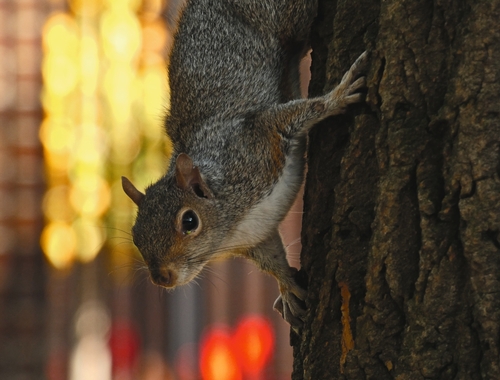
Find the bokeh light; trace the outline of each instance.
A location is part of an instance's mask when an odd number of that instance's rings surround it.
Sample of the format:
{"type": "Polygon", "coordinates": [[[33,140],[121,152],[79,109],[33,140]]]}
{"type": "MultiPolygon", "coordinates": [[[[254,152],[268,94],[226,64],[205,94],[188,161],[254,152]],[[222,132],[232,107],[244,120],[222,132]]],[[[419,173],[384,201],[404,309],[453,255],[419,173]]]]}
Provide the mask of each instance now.
{"type": "Polygon", "coordinates": [[[200,368],[203,380],[236,380],[244,378],[261,378],[272,355],[274,347],[274,334],[272,324],[264,317],[256,314],[242,317],[233,333],[227,325],[213,325],[208,328],[201,343],[200,362],[200,368]]]}
{"type": "Polygon", "coordinates": [[[75,214],[69,203],[69,193],[70,189],[69,186],[62,185],[52,187],[47,191],[43,200],[42,208],[46,218],[52,222],[70,223],[74,218],[75,214]]]}
{"type": "Polygon", "coordinates": [[[81,305],[76,315],[75,324],[75,330],[76,340],[74,349],[71,355],[69,377],[70,380],[111,380],[112,370],[112,353],[107,341],[107,336],[110,329],[110,319],[108,310],[102,303],[94,301],[89,301],[81,305]]]}
{"type": "Polygon", "coordinates": [[[172,39],[161,16],[162,0],[69,0],[69,11],[55,13],[47,19],[43,28],[43,42],[44,54],[42,68],[44,84],[42,98],[45,114],[40,130],[40,139],[44,148],[47,188],[43,203],[43,211],[47,222],[41,238],[41,246],[50,263],[57,268],[69,268],[75,260],[86,262],[93,260],[107,242],[111,256],[111,266],[125,267],[133,259],[134,251],[124,245],[118,249],[109,242],[119,241],[109,239],[130,227],[133,206],[116,186],[121,175],[127,175],[139,188],[149,183],[165,169],[171,146],[163,132],[162,120],[169,98],[165,58],[165,44],[172,39]]]}
{"type": "Polygon", "coordinates": [[[69,224],[58,222],[54,222],[46,225],[41,236],[41,246],[46,255],[46,256],[53,266],[59,269],[63,269],[68,267],[76,257],[76,234],[69,224]]]}
{"type": "Polygon", "coordinates": [[[103,50],[108,59],[113,62],[123,62],[127,63],[133,60],[137,55],[141,46],[141,27],[137,17],[130,9],[124,8],[112,8],[103,13],[101,17],[101,35],[103,50]]]}
{"type": "Polygon", "coordinates": [[[238,364],[235,352],[233,347],[231,334],[228,328],[222,325],[211,327],[202,341],[201,349],[200,368],[203,380],[242,380],[242,375],[241,370],[238,364]]]}
{"type": "Polygon", "coordinates": [[[112,323],[109,339],[109,345],[112,356],[113,370],[114,378],[127,378],[119,375],[122,373],[129,373],[131,369],[135,366],[139,356],[140,344],[139,336],[136,329],[130,321],[124,320],[117,320],[112,323]]]}
{"type": "Polygon", "coordinates": [[[268,320],[258,315],[243,317],[237,327],[234,336],[235,351],[239,360],[239,362],[244,372],[255,376],[261,372],[271,357],[274,346],[274,335],[272,326],[268,320]]]}

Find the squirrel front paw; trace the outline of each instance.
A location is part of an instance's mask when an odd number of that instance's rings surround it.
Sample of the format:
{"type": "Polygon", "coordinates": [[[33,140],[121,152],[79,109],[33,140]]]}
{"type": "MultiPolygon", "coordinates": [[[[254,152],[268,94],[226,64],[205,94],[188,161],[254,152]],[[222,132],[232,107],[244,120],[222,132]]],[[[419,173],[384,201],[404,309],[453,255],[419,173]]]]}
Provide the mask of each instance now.
{"type": "Polygon", "coordinates": [[[280,284],[280,295],[273,304],[273,308],[280,313],[284,320],[290,324],[293,330],[297,333],[302,326],[306,315],[305,301],[307,294],[306,290],[300,287],[298,284],[294,283],[295,284],[282,286],[284,285],[280,284]]]}
{"type": "Polygon", "coordinates": [[[366,78],[360,75],[364,74],[367,68],[368,64],[369,53],[366,51],[361,54],[344,75],[339,85],[332,91],[326,95],[330,115],[334,115],[344,113],[348,105],[360,102],[364,99],[364,94],[356,92],[366,86],[366,78]]]}

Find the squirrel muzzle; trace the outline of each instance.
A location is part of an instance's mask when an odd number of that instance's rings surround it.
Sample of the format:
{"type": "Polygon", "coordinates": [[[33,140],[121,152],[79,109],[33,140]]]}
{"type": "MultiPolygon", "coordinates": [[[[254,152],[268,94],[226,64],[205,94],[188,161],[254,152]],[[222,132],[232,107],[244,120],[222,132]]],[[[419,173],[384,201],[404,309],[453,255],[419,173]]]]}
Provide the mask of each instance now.
{"type": "Polygon", "coordinates": [[[165,267],[161,267],[157,269],[151,269],[150,272],[151,278],[153,283],[160,286],[167,288],[174,288],[177,283],[177,274],[169,268],[165,267]]]}

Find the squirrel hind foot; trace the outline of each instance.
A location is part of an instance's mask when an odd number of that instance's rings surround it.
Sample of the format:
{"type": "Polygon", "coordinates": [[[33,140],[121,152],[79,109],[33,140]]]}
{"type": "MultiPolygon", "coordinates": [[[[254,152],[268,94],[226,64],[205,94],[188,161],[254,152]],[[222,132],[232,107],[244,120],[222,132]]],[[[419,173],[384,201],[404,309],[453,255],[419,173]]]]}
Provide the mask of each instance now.
{"type": "MultiPolygon", "coordinates": [[[[283,291],[273,304],[273,308],[279,313],[286,322],[290,324],[293,330],[297,333],[302,327],[307,313],[307,309],[303,300],[299,299],[294,293],[297,293],[297,291],[283,291]]],[[[306,293],[302,288],[304,294],[306,293]]]]}

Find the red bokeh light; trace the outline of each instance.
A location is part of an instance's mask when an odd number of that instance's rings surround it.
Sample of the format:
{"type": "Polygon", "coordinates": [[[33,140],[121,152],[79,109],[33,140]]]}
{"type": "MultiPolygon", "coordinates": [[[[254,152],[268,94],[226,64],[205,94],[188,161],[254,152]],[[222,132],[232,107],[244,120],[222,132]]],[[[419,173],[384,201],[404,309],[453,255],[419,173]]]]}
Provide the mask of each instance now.
{"type": "Polygon", "coordinates": [[[233,338],[235,350],[240,364],[243,370],[246,374],[257,375],[262,371],[272,355],[274,346],[274,335],[272,327],[268,320],[260,316],[249,316],[242,319],[239,323],[233,338]]]}
{"type": "Polygon", "coordinates": [[[202,341],[201,352],[200,368],[203,380],[242,380],[242,375],[232,345],[232,339],[228,328],[224,326],[215,326],[209,329],[202,341]]]}
{"type": "Polygon", "coordinates": [[[249,316],[241,319],[233,335],[228,327],[219,325],[211,327],[206,333],[201,345],[200,367],[203,380],[242,380],[243,374],[253,377],[261,374],[272,355],[274,346],[274,335],[272,326],[268,320],[260,316],[249,316]]]}
{"type": "Polygon", "coordinates": [[[139,355],[140,342],[138,333],[131,322],[123,320],[119,321],[114,321],[112,325],[109,340],[109,345],[112,356],[113,375],[124,371],[129,373],[136,366],[139,355]]]}

